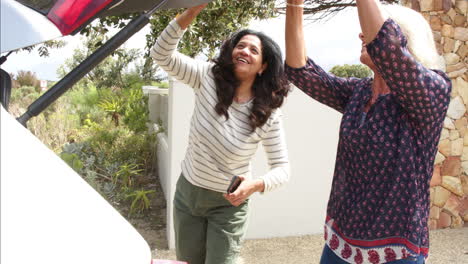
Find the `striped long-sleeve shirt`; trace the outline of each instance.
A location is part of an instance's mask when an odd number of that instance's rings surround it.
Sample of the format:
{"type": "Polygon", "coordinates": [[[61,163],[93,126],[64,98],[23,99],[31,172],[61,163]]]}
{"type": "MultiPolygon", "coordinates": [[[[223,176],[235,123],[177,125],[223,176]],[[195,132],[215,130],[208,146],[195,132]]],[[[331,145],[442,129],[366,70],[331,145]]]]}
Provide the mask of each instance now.
{"type": "Polygon", "coordinates": [[[212,70],[213,64],[195,60],[176,51],[177,45],[184,32],[174,19],[169,24],[159,37],[151,50],[151,55],[158,65],[174,78],[192,87],[195,94],[195,107],[191,120],[188,146],[185,157],[182,163],[182,172],[189,182],[197,186],[219,192],[226,192],[231,178],[235,175],[251,178],[251,160],[256,151],[259,141],[263,144],[267,156],[270,169],[265,175],[261,176],[265,186],[265,192],[273,190],[289,180],[289,164],[280,110],[275,110],[264,125],[252,131],[249,121],[249,117],[253,104],[253,100],[243,104],[239,104],[234,101],[228,109],[229,119],[215,111],[215,106],[218,101],[215,82],[212,70]]]}

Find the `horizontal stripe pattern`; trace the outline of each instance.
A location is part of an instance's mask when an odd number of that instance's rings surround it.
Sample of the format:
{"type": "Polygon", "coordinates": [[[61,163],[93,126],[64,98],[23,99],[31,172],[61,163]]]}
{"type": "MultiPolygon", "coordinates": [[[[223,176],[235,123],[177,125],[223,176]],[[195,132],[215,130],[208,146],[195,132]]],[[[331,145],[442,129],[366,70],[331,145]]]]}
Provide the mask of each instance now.
{"type": "Polygon", "coordinates": [[[241,104],[233,103],[228,110],[230,118],[228,120],[223,116],[218,115],[215,110],[217,102],[216,87],[211,70],[213,65],[208,62],[197,61],[177,51],[178,43],[184,32],[174,19],[160,35],[150,52],[156,63],[172,77],[192,87],[195,93],[195,107],[191,121],[188,148],[182,164],[182,172],[189,182],[200,187],[224,193],[227,188],[232,177],[236,175],[251,178],[251,160],[261,142],[266,153],[270,170],[260,177],[265,182],[265,192],[275,189],[288,181],[290,172],[284,132],[282,125],[281,113],[278,109],[274,111],[265,125],[252,131],[249,122],[249,118],[252,102],[241,104]]]}

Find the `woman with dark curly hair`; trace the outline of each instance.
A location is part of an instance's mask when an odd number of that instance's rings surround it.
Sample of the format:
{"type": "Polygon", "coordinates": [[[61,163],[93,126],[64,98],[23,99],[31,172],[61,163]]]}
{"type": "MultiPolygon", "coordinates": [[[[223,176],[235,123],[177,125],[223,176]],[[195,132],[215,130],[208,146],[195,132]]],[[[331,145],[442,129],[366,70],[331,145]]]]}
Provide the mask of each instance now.
{"type": "Polygon", "coordinates": [[[191,122],[188,147],[182,165],[182,174],[177,183],[174,201],[174,221],[177,259],[194,264],[224,264],[235,263],[239,253],[241,241],[245,232],[248,213],[248,198],[255,192],[268,192],[287,182],[289,178],[289,164],[279,108],[290,89],[284,75],[284,67],[280,49],[277,44],[264,34],[250,30],[243,30],[234,34],[222,45],[219,56],[215,59],[214,63],[198,61],[176,52],[178,42],[187,27],[206,5],[200,5],[187,10],[171,22],[159,37],[151,51],[152,57],[169,75],[193,88],[195,95],[195,107],[191,122]],[[270,170],[265,174],[253,180],[250,163],[261,141],[267,156],[270,170]],[[241,180],[237,190],[227,191],[233,177],[241,180]]]}

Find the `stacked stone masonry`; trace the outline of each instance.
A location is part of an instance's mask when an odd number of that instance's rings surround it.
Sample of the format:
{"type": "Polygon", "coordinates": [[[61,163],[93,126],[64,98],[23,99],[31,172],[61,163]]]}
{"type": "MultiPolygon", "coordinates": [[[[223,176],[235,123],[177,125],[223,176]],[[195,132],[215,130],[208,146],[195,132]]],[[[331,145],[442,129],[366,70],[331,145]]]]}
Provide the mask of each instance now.
{"type": "Polygon", "coordinates": [[[447,72],[453,83],[453,90],[451,96],[451,100],[441,136],[432,179],[430,183],[431,205],[429,227],[435,229],[451,227],[456,228],[468,226],[468,101],[468,72],[467,68],[468,62],[468,23],[467,16],[468,0],[403,0],[402,4],[422,13],[429,23],[432,29],[439,54],[445,59],[447,72]]]}

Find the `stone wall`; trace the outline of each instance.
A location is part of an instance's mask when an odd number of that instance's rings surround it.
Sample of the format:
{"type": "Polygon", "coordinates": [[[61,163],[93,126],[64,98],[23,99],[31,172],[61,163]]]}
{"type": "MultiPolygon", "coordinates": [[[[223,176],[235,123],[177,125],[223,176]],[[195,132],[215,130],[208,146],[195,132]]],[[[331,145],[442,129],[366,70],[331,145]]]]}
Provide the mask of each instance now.
{"type": "Polygon", "coordinates": [[[417,11],[421,12],[430,24],[433,31],[438,51],[444,57],[446,64],[446,71],[451,79],[453,85],[451,97],[451,101],[440,140],[438,152],[436,158],[434,172],[430,185],[431,198],[430,229],[434,229],[450,227],[454,228],[468,226],[468,112],[468,74],[467,70],[468,60],[467,56],[468,50],[468,25],[467,18],[468,0],[403,0],[403,4],[417,11]]]}

